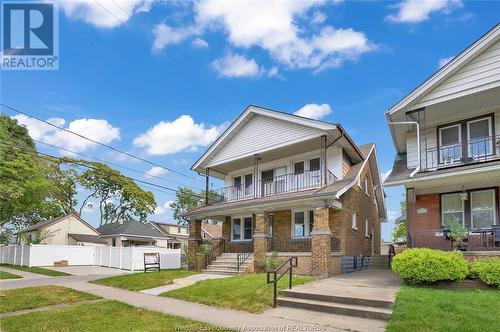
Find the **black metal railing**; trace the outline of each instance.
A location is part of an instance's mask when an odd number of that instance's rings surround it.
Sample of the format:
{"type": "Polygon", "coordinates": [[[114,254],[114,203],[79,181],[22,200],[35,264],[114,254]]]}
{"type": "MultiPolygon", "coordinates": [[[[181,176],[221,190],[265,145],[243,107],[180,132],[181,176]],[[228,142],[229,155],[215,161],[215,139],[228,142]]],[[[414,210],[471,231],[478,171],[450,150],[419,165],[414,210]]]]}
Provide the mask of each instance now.
{"type": "Polygon", "coordinates": [[[311,237],[272,237],[268,239],[268,251],[273,252],[271,251],[284,252],[311,252],[311,237]]]}
{"type": "Polygon", "coordinates": [[[231,201],[235,201],[270,196],[285,193],[293,192],[315,188],[323,186],[325,182],[328,184],[334,183],[337,179],[335,175],[329,171],[324,174],[323,170],[319,169],[317,170],[308,170],[298,173],[291,173],[277,176],[270,178],[264,178],[255,182],[222,188],[211,194],[208,201],[208,205],[231,201]],[[324,180],[326,173],[326,182],[324,180]]]}
{"type": "Polygon", "coordinates": [[[278,267],[272,271],[268,271],[266,275],[267,284],[273,283],[274,288],[273,289],[273,307],[277,307],[277,283],[285,274],[289,273],[289,284],[287,288],[292,289],[293,268],[298,266],[298,257],[291,257],[286,260],[278,267]],[[279,271],[285,267],[287,268],[283,272],[279,274],[279,271]],[[271,281],[270,276],[273,275],[273,279],[271,281]]]}
{"type": "Polygon", "coordinates": [[[389,244],[388,259],[388,263],[390,268],[392,265],[392,260],[395,255],[395,248],[393,244],[389,244]]]}
{"type": "Polygon", "coordinates": [[[204,259],[205,270],[216,258],[216,257],[225,252],[225,245],[226,243],[224,239],[223,239],[214,246],[212,248],[209,252],[205,254],[205,261],[204,259]]]}
{"type": "Polygon", "coordinates": [[[341,250],[340,246],[341,244],[341,240],[334,235],[332,235],[331,240],[331,252],[340,252],[341,250]]]}
{"type": "Polygon", "coordinates": [[[441,168],[488,161],[496,159],[500,159],[500,152],[499,148],[500,140],[500,135],[496,135],[467,141],[455,144],[430,148],[422,151],[421,158],[421,171],[427,171],[441,168]]]}

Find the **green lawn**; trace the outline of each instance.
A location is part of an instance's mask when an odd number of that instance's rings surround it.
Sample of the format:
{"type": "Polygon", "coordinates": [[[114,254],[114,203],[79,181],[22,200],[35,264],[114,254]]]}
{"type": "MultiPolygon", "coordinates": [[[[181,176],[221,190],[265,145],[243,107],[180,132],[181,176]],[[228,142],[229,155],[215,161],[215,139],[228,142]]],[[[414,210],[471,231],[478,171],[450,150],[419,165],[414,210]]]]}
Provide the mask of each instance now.
{"type": "Polygon", "coordinates": [[[86,293],[63,287],[50,285],[52,286],[33,287],[13,289],[11,290],[0,291],[0,313],[14,311],[64,303],[96,299],[99,297],[86,293]]]}
{"type": "Polygon", "coordinates": [[[8,332],[13,331],[17,332],[26,331],[34,332],[39,331],[49,331],[53,332],[66,331],[222,331],[223,329],[207,324],[189,320],[180,317],[162,314],[145,310],[114,301],[105,301],[97,303],[80,305],[68,308],[31,313],[5,318],[0,321],[3,331],[8,332]]]}
{"type": "Polygon", "coordinates": [[[14,274],[8,273],[10,272],[0,271],[0,280],[5,279],[14,279],[21,278],[23,277],[14,274]]]}
{"type": "Polygon", "coordinates": [[[136,291],[158,287],[166,285],[172,284],[173,279],[181,278],[196,274],[196,272],[183,269],[176,269],[172,270],[162,270],[159,272],[149,272],[145,273],[143,272],[109,277],[92,281],[92,283],[100,284],[102,285],[127,289],[129,290],[136,291]]]}
{"type": "Polygon", "coordinates": [[[500,326],[500,291],[493,290],[489,291],[475,290],[440,290],[407,286],[403,286],[397,294],[396,303],[387,331],[391,332],[400,331],[451,331],[455,332],[464,331],[497,331],[500,326]]]}
{"type": "MultiPolygon", "coordinates": [[[[187,287],[174,290],[161,294],[161,296],[169,297],[194,302],[202,303],[210,305],[247,311],[255,313],[259,313],[272,306],[273,288],[272,284],[266,284],[266,274],[248,274],[244,275],[221,279],[213,279],[200,281],[193,285],[187,287]]],[[[293,285],[303,284],[316,279],[309,276],[293,276],[293,285]]],[[[284,277],[279,282],[279,289],[287,288],[288,283],[288,278],[284,277]]]]}
{"type": "Polygon", "coordinates": [[[67,276],[71,274],[45,268],[37,267],[31,267],[21,266],[6,264],[0,264],[0,266],[4,266],[9,268],[18,270],[28,272],[45,275],[50,276],[67,276]]]}

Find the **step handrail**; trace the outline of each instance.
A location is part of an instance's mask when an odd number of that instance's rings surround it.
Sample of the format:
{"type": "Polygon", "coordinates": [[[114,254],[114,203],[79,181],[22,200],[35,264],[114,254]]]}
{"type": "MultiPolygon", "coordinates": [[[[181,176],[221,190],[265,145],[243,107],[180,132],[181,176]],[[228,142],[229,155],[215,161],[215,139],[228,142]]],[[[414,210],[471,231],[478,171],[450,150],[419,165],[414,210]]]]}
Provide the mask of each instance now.
{"type": "Polygon", "coordinates": [[[266,278],[267,284],[273,283],[274,290],[273,291],[273,307],[276,308],[277,306],[277,283],[288,271],[289,275],[289,289],[292,289],[292,284],[293,268],[298,266],[298,257],[292,256],[286,260],[278,267],[272,271],[267,271],[266,278]],[[285,271],[278,275],[279,270],[285,266],[288,265],[285,271]],[[270,275],[274,276],[272,280],[270,279],[270,275]]]}
{"type": "Polygon", "coordinates": [[[225,240],[221,239],[219,243],[212,247],[210,251],[209,252],[205,254],[205,269],[207,269],[214,259],[222,253],[225,252],[225,240]]]}
{"type": "Polygon", "coordinates": [[[395,255],[395,248],[393,244],[389,244],[388,259],[389,268],[393,267],[392,266],[392,259],[395,255]]]}
{"type": "Polygon", "coordinates": [[[237,255],[237,270],[239,273],[242,264],[251,256],[253,252],[239,252],[237,255]]]}

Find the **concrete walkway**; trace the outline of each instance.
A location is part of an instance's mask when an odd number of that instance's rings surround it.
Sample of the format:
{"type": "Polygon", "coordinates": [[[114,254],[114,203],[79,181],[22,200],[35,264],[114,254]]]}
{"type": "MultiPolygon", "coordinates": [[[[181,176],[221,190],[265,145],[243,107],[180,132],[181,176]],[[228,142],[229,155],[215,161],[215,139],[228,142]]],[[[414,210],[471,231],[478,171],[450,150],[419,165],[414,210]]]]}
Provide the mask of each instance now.
{"type": "Polygon", "coordinates": [[[211,279],[217,279],[230,277],[227,275],[220,275],[201,273],[202,274],[197,274],[186,277],[173,280],[173,284],[158,287],[149,289],[142,290],[139,292],[152,295],[159,295],[165,292],[189,286],[199,281],[211,279]]]}
{"type": "MultiPolygon", "coordinates": [[[[37,279],[41,277],[44,278],[49,278],[51,277],[35,273],[27,272],[11,268],[5,267],[6,266],[1,266],[0,269],[0,271],[3,271],[20,276],[24,279],[37,279]]],[[[10,280],[8,279],[3,279],[6,280],[10,280]]]]}

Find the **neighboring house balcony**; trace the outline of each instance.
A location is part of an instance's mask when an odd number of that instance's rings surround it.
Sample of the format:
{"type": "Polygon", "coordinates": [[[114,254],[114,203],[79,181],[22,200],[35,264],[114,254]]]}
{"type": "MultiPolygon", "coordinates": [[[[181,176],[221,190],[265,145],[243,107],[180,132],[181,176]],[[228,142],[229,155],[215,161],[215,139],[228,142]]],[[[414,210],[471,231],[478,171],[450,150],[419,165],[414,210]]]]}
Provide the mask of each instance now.
{"type": "Polygon", "coordinates": [[[329,170],[316,169],[314,170],[302,170],[291,173],[276,176],[272,176],[272,172],[270,173],[262,172],[262,179],[255,182],[248,182],[244,183],[238,182],[232,186],[225,187],[215,191],[216,193],[210,196],[207,205],[211,205],[228,202],[246,200],[271,196],[294,192],[298,192],[311,189],[319,188],[325,185],[332,184],[337,181],[337,177],[329,170]]]}
{"type": "Polygon", "coordinates": [[[430,148],[423,150],[420,161],[421,167],[421,171],[433,171],[439,169],[486,162],[500,159],[500,135],[495,135],[493,136],[488,136],[467,140],[462,142],[460,141],[430,148]]]}

